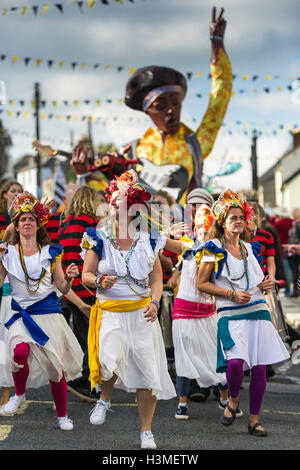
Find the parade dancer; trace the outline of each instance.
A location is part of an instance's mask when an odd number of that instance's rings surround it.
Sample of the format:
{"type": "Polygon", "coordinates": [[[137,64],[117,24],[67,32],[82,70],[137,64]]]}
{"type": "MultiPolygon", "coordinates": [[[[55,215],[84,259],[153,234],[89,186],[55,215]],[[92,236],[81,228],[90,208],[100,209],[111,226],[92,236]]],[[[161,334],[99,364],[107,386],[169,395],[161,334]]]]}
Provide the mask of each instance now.
{"type": "Polygon", "coordinates": [[[217,319],[215,302],[212,296],[200,292],[196,287],[198,264],[197,246],[205,241],[208,230],[213,219],[209,206],[203,205],[197,210],[194,222],[195,226],[196,236],[194,247],[187,250],[183,256],[180,268],[181,274],[179,289],[175,301],[172,316],[172,332],[175,351],[176,381],[176,386],[179,397],[179,404],[175,415],[176,419],[184,420],[189,419],[187,404],[191,380],[195,379],[200,387],[220,386],[220,402],[224,407],[228,400],[228,394],[225,373],[216,373],[217,351],[217,319]]]}
{"type": "Polygon", "coordinates": [[[62,312],[59,300],[55,292],[55,285],[64,295],[71,288],[72,280],[78,273],[78,268],[71,263],[64,276],[61,264],[62,249],[60,245],[51,245],[44,225],[47,221],[50,214],[49,209],[41,204],[35,197],[27,192],[17,195],[8,211],[14,226],[14,236],[10,244],[4,243],[0,244],[0,277],[1,285],[7,275],[12,290],[11,317],[5,324],[8,330],[7,339],[7,348],[12,368],[12,372],[15,389],[15,394],[1,410],[2,415],[13,415],[25,401],[26,384],[34,372],[36,379],[46,373],[50,383],[60,429],[65,430],[73,430],[73,423],[67,416],[67,381],[74,379],[81,374],[83,353],[72,331],[66,322],[62,312]]]}
{"type": "Polygon", "coordinates": [[[280,362],[289,358],[289,354],[272,323],[270,314],[263,292],[272,290],[272,279],[264,276],[258,260],[260,256],[260,246],[256,243],[251,244],[246,241],[248,232],[247,226],[253,218],[253,209],[235,193],[229,189],[223,192],[213,206],[212,210],[215,220],[209,234],[210,240],[203,244],[199,252],[200,264],[198,273],[197,286],[201,291],[215,296],[218,315],[218,355],[217,372],[226,372],[229,395],[229,404],[220,418],[223,425],[231,425],[234,421],[239,403],[239,393],[243,378],[243,370],[251,369],[251,375],[249,391],[249,400],[250,414],[248,428],[249,434],[266,437],[267,433],[259,421],[259,414],[262,403],[266,385],[266,365],[280,362]]]}
{"type": "MultiPolygon", "coordinates": [[[[1,396],[0,407],[8,402],[10,395],[10,389],[13,384],[11,374],[7,367],[7,360],[5,352],[5,346],[7,334],[7,330],[4,325],[5,322],[10,312],[11,291],[9,283],[7,279],[4,280],[1,291],[0,326],[0,375],[1,396]]],[[[17,194],[21,193],[23,189],[21,185],[17,180],[11,179],[2,184],[0,191],[0,242],[5,241],[9,236],[11,222],[8,210],[13,200],[17,194]]]]}
{"type": "Polygon", "coordinates": [[[97,425],[104,423],[107,411],[111,407],[110,399],[113,386],[136,394],[139,416],[141,424],[141,449],[155,449],[156,445],[151,429],[152,420],[154,415],[157,399],[170,399],[176,396],[175,389],[168,372],[166,355],[160,326],[157,318],[160,298],[162,294],[162,270],[158,256],[160,249],[164,248],[166,237],[161,235],[152,240],[146,229],[136,229],[135,216],[130,214],[134,207],[145,210],[145,205],[150,196],[139,183],[135,171],[131,169],[112,182],[107,192],[110,214],[114,221],[110,229],[108,225],[96,230],[89,229],[82,242],[84,261],[82,280],[88,286],[97,288],[97,301],[91,310],[88,340],[91,388],[101,386],[101,397],[90,416],[90,423],[97,425]]]}

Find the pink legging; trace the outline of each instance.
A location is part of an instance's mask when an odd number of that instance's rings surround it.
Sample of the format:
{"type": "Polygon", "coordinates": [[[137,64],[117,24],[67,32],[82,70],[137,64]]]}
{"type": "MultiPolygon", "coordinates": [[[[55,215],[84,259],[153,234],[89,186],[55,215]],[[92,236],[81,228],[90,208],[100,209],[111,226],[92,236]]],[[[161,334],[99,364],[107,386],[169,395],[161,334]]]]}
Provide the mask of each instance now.
{"type": "MultiPolygon", "coordinates": [[[[19,343],[14,350],[14,361],[18,364],[24,366],[17,372],[12,372],[15,388],[15,393],[19,396],[25,394],[26,386],[27,379],[29,374],[28,357],[30,351],[30,347],[28,343],[19,343]]],[[[55,404],[57,416],[60,417],[65,417],[67,414],[67,385],[64,375],[60,381],[61,382],[54,382],[50,381],[51,391],[53,399],[55,404]]]]}
{"type": "MultiPolygon", "coordinates": [[[[266,365],[256,365],[251,370],[251,375],[249,391],[249,404],[250,414],[258,415],[260,411],[266,386],[266,365]]],[[[233,398],[237,398],[239,394],[240,389],[243,379],[244,375],[243,368],[244,361],[241,359],[232,359],[228,361],[228,365],[226,373],[229,395],[229,396],[233,398]]]]}

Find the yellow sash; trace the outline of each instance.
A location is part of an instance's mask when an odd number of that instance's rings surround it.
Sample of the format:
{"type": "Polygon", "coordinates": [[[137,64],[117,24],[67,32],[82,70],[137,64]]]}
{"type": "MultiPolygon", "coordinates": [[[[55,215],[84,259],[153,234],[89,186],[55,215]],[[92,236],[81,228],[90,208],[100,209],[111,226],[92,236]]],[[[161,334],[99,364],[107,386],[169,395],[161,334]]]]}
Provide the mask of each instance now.
{"type": "Polygon", "coordinates": [[[150,302],[152,298],[149,297],[138,300],[107,300],[101,303],[97,298],[96,303],[92,306],[89,320],[88,341],[88,350],[89,362],[91,390],[95,387],[95,384],[101,384],[102,382],[100,373],[99,350],[99,334],[101,323],[102,310],[107,310],[113,312],[125,312],[139,309],[147,306],[150,302]]]}

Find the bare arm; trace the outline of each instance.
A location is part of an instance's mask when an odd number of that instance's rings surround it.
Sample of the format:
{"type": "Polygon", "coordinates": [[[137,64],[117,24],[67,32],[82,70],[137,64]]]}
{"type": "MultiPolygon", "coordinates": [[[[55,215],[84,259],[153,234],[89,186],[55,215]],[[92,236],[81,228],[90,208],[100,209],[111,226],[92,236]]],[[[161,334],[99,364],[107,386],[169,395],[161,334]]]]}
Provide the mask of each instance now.
{"type": "MultiPolygon", "coordinates": [[[[216,297],[227,297],[228,293],[228,289],[221,288],[215,285],[211,282],[211,277],[213,272],[214,266],[214,262],[201,262],[198,270],[197,283],[197,287],[200,291],[205,292],[212,295],[216,297]]],[[[249,302],[251,298],[251,296],[248,292],[239,290],[241,291],[236,291],[234,298],[231,300],[238,304],[245,304],[249,302]]]]}
{"type": "MultiPolygon", "coordinates": [[[[161,298],[163,290],[163,280],[162,269],[161,264],[159,258],[156,258],[153,269],[149,276],[149,282],[151,290],[151,296],[153,300],[159,302],[161,298]]],[[[144,316],[147,322],[153,322],[157,319],[158,313],[158,306],[154,303],[150,302],[144,311],[144,316]]]]}
{"type": "MultiPolygon", "coordinates": [[[[86,252],[83,269],[82,274],[82,282],[88,286],[95,288],[95,283],[97,276],[97,269],[99,258],[97,254],[91,249],[86,252]]],[[[96,284],[103,289],[110,289],[114,285],[117,280],[117,276],[105,276],[101,282],[96,284]]]]}
{"type": "Polygon", "coordinates": [[[53,273],[53,278],[55,286],[56,286],[61,293],[65,295],[70,291],[72,283],[74,277],[76,277],[79,273],[77,266],[73,263],[69,265],[67,269],[65,275],[62,268],[61,259],[57,259],[55,267],[53,273]]]}
{"type": "Polygon", "coordinates": [[[71,289],[70,289],[68,293],[64,296],[71,302],[88,317],[90,316],[90,312],[91,306],[83,302],[81,298],[71,289]]]}
{"type": "Polygon", "coordinates": [[[273,256],[269,256],[267,259],[267,269],[270,276],[273,281],[275,281],[276,266],[275,261],[275,257],[273,256]]]}
{"type": "Polygon", "coordinates": [[[7,272],[2,263],[2,258],[4,255],[6,251],[7,247],[7,243],[1,243],[0,246],[0,287],[2,286],[4,281],[7,274],[7,272]]]}

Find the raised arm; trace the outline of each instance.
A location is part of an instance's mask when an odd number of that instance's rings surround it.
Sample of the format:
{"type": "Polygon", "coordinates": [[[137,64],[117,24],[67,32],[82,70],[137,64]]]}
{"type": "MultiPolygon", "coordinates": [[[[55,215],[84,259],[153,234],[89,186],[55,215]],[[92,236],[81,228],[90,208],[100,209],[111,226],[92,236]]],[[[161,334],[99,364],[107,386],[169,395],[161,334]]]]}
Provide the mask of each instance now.
{"type": "Polygon", "coordinates": [[[7,243],[1,243],[0,246],[0,287],[2,286],[5,278],[7,274],[7,272],[2,263],[2,258],[4,255],[7,249],[7,243]]]}
{"type": "Polygon", "coordinates": [[[200,143],[202,152],[202,159],[206,159],[211,152],[219,130],[222,124],[232,92],[232,75],[231,64],[224,48],[224,36],[227,23],[223,17],[224,9],[222,8],[218,17],[216,15],[216,7],[212,8],[212,18],[210,26],[211,54],[211,64],[210,64],[212,80],[211,92],[208,106],[204,116],[200,125],[196,132],[197,137],[200,143]]]}

